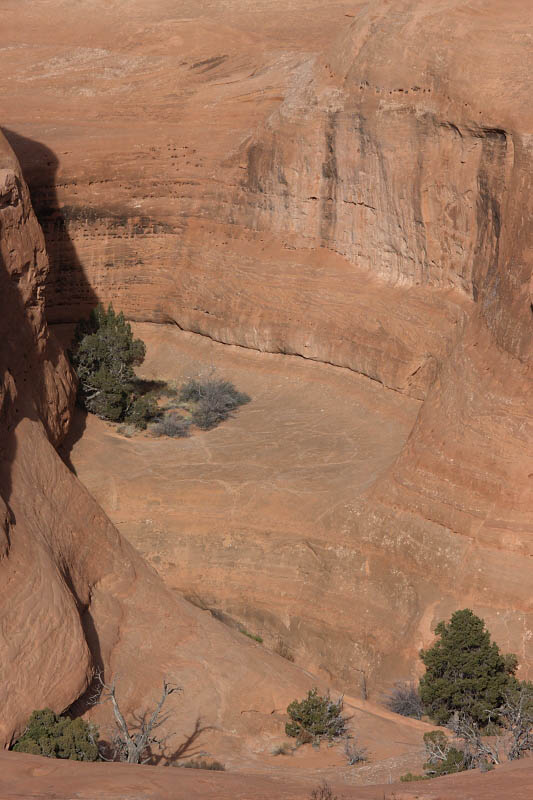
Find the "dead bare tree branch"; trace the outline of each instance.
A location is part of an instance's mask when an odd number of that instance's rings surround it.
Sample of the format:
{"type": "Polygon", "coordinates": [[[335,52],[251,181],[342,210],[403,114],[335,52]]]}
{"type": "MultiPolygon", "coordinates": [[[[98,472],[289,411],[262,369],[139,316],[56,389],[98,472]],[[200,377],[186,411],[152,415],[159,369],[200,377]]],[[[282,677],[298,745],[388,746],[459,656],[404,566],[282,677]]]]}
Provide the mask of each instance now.
{"type": "Polygon", "coordinates": [[[465,752],[465,761],[470,763],[472,767],[479,767],[484,763],[500,764],[500,760],[499,751],[497,745],[483,739],[478,725],[473,719],[463,712],[455,712],[447,726],[462,743],[461,749],[465,752]]]}
{"type": "Polygon", "coordinates": [[[505,695],[504,703],[497,710],[499,718],[505,727],[507,735],[506,753],[509,760],[519,759],[528,751],[533,750],[533,686],[524,683],[518,689],[509,691],[505,695]]]}
{"type": "Polygon", "coordinates": [[[129,763],[146,763],[150,758],[142,758],[152,744],[160,745],[168,739],[168,735],[162,738],[156,736],[154,732],[169,719],[170,714],[162,714],[162,709],[169,695],[181,691],[181,687],[164,680],[160,699],[151,713],[146,711],[136,718],[134,727],[129,726],[120,708],[116,695],[116,675],[110,683],[105,683],[101,674],[97,673],[95,680],[97,690],[92,700],[92,704],[100,704],[104,702],[111,702],[117,733],[113,739],[113,758],[104,760],[118,760],[129,763]]]}

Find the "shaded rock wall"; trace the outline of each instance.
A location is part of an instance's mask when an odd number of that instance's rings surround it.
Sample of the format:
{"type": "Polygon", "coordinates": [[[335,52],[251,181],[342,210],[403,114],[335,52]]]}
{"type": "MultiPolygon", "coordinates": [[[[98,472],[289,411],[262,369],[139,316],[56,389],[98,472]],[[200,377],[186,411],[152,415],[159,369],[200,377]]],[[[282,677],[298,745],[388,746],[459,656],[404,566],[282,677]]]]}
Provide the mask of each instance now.
{"type": "MultiPolygon", "coordinates": [[[[404,0],[390,13],[387,4],[368,4],[336,25],[343,33],[327,53],[321,53],[302,19],[299,46],[292,41],[281,54],[246,21],[227,31],[224,57],[201,58],[196,36],[181,42],[179,63],[149,26],[134,39],[114,44],[114,59],[121,57],[149,112],[130,129],[131,106],[122,99],[123,72],[114,87],[118,97],[111,113],[105,93],[90,106],[91,125],[103,134],[89,139],[72,129],[67,140],[52,132],[62,157],[11,133],[12,145],[20,152],[55,266],[47,290],[48,317],[53,321],[68,321],[85,313],[98,297],[116,302],[135,320],[169,321],[221,341],[269,351],[294,353],[353,369],[420,398],[434,379],[437,364],[450,353],[470,306],[494,277],[513,166],[526,156],[517,136],[528,129],[526,107],[516,99],[517,88],[524,85],[529,55],[522,34],[529,24],[524,4],[516,0],[503,13],[496,2],[479,2],[465,10],[450,0],[437,9],[404,0]],[[504,42],[496,41],[503,24],[504,42]]],[[[76,74],[82,80],[84,67],[67,51],[63,70],[56,68],[48,78],[58,90],[76,74]]],[[[221,45],[199,8],[194,28],[207,50],[221,45]]],[[[161,31],[185,32],[158,7],[153,12],[161,31]]],[[[263,37],[267,37],[274,20],[265,17],[263,37]]]]}
{"type": "MultiPolygon", "coordinates": [[[[99,297],[123,308],[134,319],[170,322],[224,342],[301,355],[345,366],[426,401],[400,459],[360,502],[330,521],[371,574],[357,585],[361,605],[377,594],[368,622],[355,617],[350,632],[361,643],[380,630],[364,657],[393,674],[403,654],[407,670],[419,645],[430,640],[432,621],[467,603],[483,613],[502,644],[531,664],[531,425],[532,287],[531,208],[530,9],[527,0],[475,0],[467,5],[453,0],[383,2],[359,7],[356,18],[343,19],[343,33],[334,46],[302,25],[301,42],[267,39],[277,24],[262,15],[260,27],[233,17],[221,33],[203,10],[193,22],[174,19],[155,6],[156,21],[134,16],[123,22],[125,37],[110,36],[120,19],[114,3],[85,30],[72,8],[64,27],[64,61],[43,61],[54,39],[44,19],[32,27],[43,49],[16,62],[16,93],[7,122],[27,139],[10,138],[21,154],[55,259],[47,296],[49,318],[58,321],[77,318],[99,297]],[[23,116],[20,97],[31,110],[34,98],[64,115],[54,131],[23,116]],[[86,98],[81,91],[96,67],[101,95],[86,98]],[[58,154],[52,176],[35,139],[58,154]],[[46,76],[47,96],[41,101],[39,70],[46,76]],[[94,36],[108,48],[104,53],[89,48],[94,36]],[[144,113],[132,112],[132,96],[144,113]],[[400,624],[390,610],[400,608],[400,624]]],[[[1,55],[9,67],[13,51],[1,55]]]]}
{"type": "MultiPolygon", "coordinates": [[[[166,281],[157,305],[143,293],[144,271],[138,271],[135,300],[107,281],[105,270],[87,272],[98,291],[124,301],[134,317],[176,321],[180,326],[226,342],[301,355],[347,366],[426,401],[410,438],[398,460],[359,503],[337,512],[328,525],[343,545],[343,558],[358,576],[351,588],[366,617],[354,613],[346,646],[334,669],[337,675],[356,640],[355,659],[371,673],[390,677],[413,668],[418,647],[430,641],[433,622],[468,603],[483,614],[504,648],[517,651],[526,671],[531,663],[532,611],[527,587],[531,581],[532,435],[531,370],[532,343],[531,176],[531,117],[527,96],[531,56],[526,34],[531,25],[527,3],[475,2],[466,7],[451,0],[436,5],[411,1],[366,5],[329,54],[303,62],[286,85],[283,102],[232,152],[220,157],[216,185],[207,178],[182,201],[177,261],[171,275],[165,266],[154,279],[166,281]]],[[[220,605],[235,609],[235,597],[220,587],[220,605]]],[[[329,548],[323,561],[334,571],[339,557],[329,548]]],[[[216,544],[210,556],[218,564],[216,544]]]]}
{"type": "MultiPolygon", "coordinates": [[[[240,711],[252,706],[274,732],[281,724],[269,715],[309,688],[311,678],[272,654],[267,654],[172,593],[120,535],[90,495],[60,459],[53,445],[61,439],[69,422],[75,386],[64,355],[51,338],[44,319],[43,286],[48,267],[43,236],[30,205],[28,191],[13,154],[2,137],[0,143],[0,287],[2,302],[0,321],[0,577],[0,659],[4,672],[0,695],[3,711],[0,726],[0,743],[5,746],[21,731],[33,709],[48,706],[61,712],[84,694],[96,668],[104,670],[106,679],[119,672],[121,701],[128,714],[152,704],[164,676],[177,681],[185,689],[175,727],[182,740],[214,725],[219,749],[238,733],[244,743],[249,724],[240,711]]],[[[109,710],[101,706],[96,713],[104,740],[114,733],[109,710]]]]}

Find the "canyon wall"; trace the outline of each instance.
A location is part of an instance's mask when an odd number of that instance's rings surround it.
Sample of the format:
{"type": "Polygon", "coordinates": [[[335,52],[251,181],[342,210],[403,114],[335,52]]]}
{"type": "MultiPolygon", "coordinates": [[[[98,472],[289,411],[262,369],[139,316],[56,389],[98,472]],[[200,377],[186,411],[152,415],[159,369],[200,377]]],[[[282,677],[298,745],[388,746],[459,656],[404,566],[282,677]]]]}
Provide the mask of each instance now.
{"type": "MultiPolygon", "coordinates": [[[[165,676],[184,688],[171,723],[177,734],[176,749],[187,737],[210,736],[222,753],[229,742],[233,751],[253,744],[255,736],[276,735],[283,722],[272,713],[309,688],[312,678],[273,654],[266,652],[174,594],[121,536],[76,477],[62,462],[53,446],[61,440],[70,421],[75,389],[73,377],[64,355],[49,332],[44,317],[43,288],[48,268],[43,236],[29,201],[29,194],[18,165],[4,138],[0,138],[0,285],[2,301],[0,336],[1,387],[0,392],[0,615],[1,619],[0,656],[2,667],[0,743],[6,747],[22,729],[33,709],[49,706],[60,713],[84,694],[96,669],[102,669],[106,680],[117,674],[121,703],[128,714],[153,704],[165,676]],[[245,710],[255,708],[252,724],[245,710]]],[[[101,705],[94,713],[103,739],[111,739],[113,728],[110,709],[101,705]]]]}
{"type": "MultiPolygon", "coordinates": [[[[1,53],[9,139],[21,158],[54,263],[45,296],[50,321],[76,320],[99,298],[122,308],[131,319],[170,323],[226,343],[275,352],[292,353],[348,368],[425,402],[400,458],[362,498],[332,513],[327,527],[351,554],[339,567],[353,589],[353,605],[370,610],[346,622],[361,665],[383,677],[411,668],[417,647],[430,641],[433,622],[466,603],[484,615],[503,648],[516,651],[526,670],[533,663],[531,602],[532,396],[531,114],[528,81],[532,70],[530,9],[527,0],[474,0],[467,5],[457,0],[380,0],[355,7],[340,3],[334,9],[300,8],[300,16],[281,19],[279,7],[258,4],[253,20],[240,3],[217,11],[202,3],[172,12],[165,3],[154,4],[153,19],[142,19],[140,3],[132,2],[128,20],[121,19],[120,4],[111,3],[85,27],[73,7],[65,16],[60,57],[56,53],[54,17],[29,7],[31,51],[21,49],[14,4],[4,23],[13,48],[1,53]],[[55,123],[35,120],[34,107],[55,123]]],[[[230,606],[230,581],[221,581],[220,607],[230,606]]],[[[329,547],[325,564],[336,570],[340,556],[329,547]]],[[[208,553],[216,568],[219,555],[216,543],[208,553]]]]}
{"type": "Polygon", "coordinates": [[[309,19],[299,19],[298,40],[269,41],[275,14],[260,6],[253,24],[238,5],[224,11],[225,39],[207,21],[208,12],[199,4],[196,19],[178,20],[161,3],[143,27],[136,18],[118,23],[118,7],[111,3],[97,33],[107,50],[90,50],[76,19],[64,29],[67,42],[58,61],[46,60],[47,22],[34,10],[40,48],[32,72],[17,70],[18,88],[30,109],[39,84],[47,88],[46,107],[52,112],[63,97],[68,107],[58,113],[86,120],[92,136],[67,121],[49,130],[20,118],[8,136],[23,164],[54,264],[46,292],[49,321],[71,321],[86,313],[98,298],[115,301],[133,319],[172,323],[221,341],[269,351],[293,353],[347,367],[422,399],[441,360],[449,354],[499,255],[501,227],[513,168],[526,155],[519,136],[528,131],[528,105],[517,100],[527,75],[527,8],[518,0],[505,7],[482,0],[464,9],[452,0],[435,6],[406,1],[364,5],[337,18],[337,39],[325,23],[321,53],[309,19]],[[110,19],[124,30],[123,43],[108,43],[110,19]],[[146,110],[132,122],[131,91],[146,110]],[[96,80],[101,92],[88,98],[82,87],[87,80],[96,80]],[[175,39],[178,55],[167,46],[166,35],[175,39]],[[497,41],[501,25],[505,42],[497,41]]]}

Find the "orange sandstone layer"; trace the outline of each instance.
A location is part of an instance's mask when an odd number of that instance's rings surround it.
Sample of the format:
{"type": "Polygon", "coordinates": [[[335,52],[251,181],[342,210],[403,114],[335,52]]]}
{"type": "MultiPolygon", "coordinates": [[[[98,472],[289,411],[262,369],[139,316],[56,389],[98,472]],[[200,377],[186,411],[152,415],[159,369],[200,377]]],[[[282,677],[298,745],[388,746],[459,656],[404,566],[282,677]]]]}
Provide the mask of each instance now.
{"type": "MultiPolygon", "coordinates": [[[[89,764],[52,760],[14,753],[0,754],[1,767],[0,788],[4,800],[17,800],[28,797],[55,800],[69,800],[74,796],[83,800],[115,800],[118,796],[123,800],[178,800],[182,798],[224,800],[270,800],[274,797],[284,800],[308,800],[311,788],[290,777],[282,780],[265,776],[245,776],[226,773],[118,764],[89,764]]],[[[533,783],[533,773],[529,760],[508,765],[486,774],[475,771],[415,784],[396,783],[364,787],[345,786],[334,782],[329,783],[334,792],[347,800],[473,800],[499,800],[503,797],[511,797],[515,800],[529,800],[533,783]]],[[[310,787],[315,789],[321,781],[316,780],[310,787]]]]}
{"type": "MultiPolygon", "coordinates": [[[[424,401],[420,415],[398,459],[376,477],[364,496],[354,494],[323,519],[322,540],[347,547],[358,567],[356,581],[342,557],[328,550],[327,565],[345,574],[350,587],[347,617],[354,605],[372,612],[351,615],[348,642],[357,641],[358,667],[377,671],[386,679],[415,667],[417,649],[431,639],[433,623],[459,606],[471,605],[485,618],[503,648],[516,651],[526,674],[532,662],[531,545],[533,496],[532,309],[531,181],[530,10],[526,0],[472,2],[402,0],[365,4],[337,25],[338,38],[332,43],[331,27],[324,28],[322,53],[308,31],[307,14],[291,36],[290,53],[298,53],[298,65],[271,51],[270,24],[278,31],[278,19],[261,6],[261,32],[248,16],[232,29],[240,4],[226,8],[225,62],[197,56],[177,72],[144,73],[138,62],[126,62],[150,111],[126,132],[122,100],[109,112],[109,95],[90,99],[95,130],[108,123],[117,135],[91,142],[68,122],[48,137],[55,150],[69,137],[60,166],[59,206],[72,206],[75,191],[90,199],[88,212],[64,213],[83,269],[62,266],[48,293],[51,319],[70,319],[96,295],[124,307],[133,318],[175,322],[179,327],[250,348],[297,354],[350,368],[424,401]],[[183,103],[160,100],[170,77],[191,92],[183,103]],[[245,87],[259,78],[278,91],[247,95],[245,87]],[[251,69],[249,61],[269,54],[270,69],[251,69]],[[83,294],[68,277],[87,280],[83,294]],[[298,34],[307,49],[305,59],[294,41],[298,34]],[[197,152],[181,158],[180,144],[197,152]],[[237,53],[249,72],[236,69],[237,53]],[[253,27],[254,45],[242,33],[253,27]],[[178,113],[180,142],[173,126],[178,113]]],[[[78,86],[89,67],[67,58],[45,79],[60,88],[69,74],[69,108],[82,110],[78,86]]],[[[155,5],[160,24],[150,42],[161,56],[161,31],[177,30],[164,5],[155,5]]],[[[179,587],[202,585],[193,556],[183,564],[179,587]]],[[[236,605],[225,576],[213,598],[226,612],[236,605]]],[[[43,169],[30,163],[37,198],[46,196],[43,169]]],[[[217,570],[220,538],[207,539],[207,552],[217,570]]],[[[203,5],[193,26],[209,44],[203,5]]],[[[140,36],[126,44],[132,54],[148,46],[140,36]]],[[[324,586],[318,565],[308,587],[324,586]]],[[[271,584],[267,574],[256,584],[258,594],[271,584]]],[[[246,538],[235,554],[243,559],[250,544],[246,538]]],[[[20,116],[17,129],[30,136],[30,127],[20,116]]],[[[301,615],[297,599],[283,613],[301,615]]],[[[22,75],[18,86],[25,92],[35,91],[22,75]]],[[[116,58],[122,42],[100,58],[116,58]]],[[[184,550],[191,546],[183,532],[177,531],[184,550]]],[[[19,142],[22,153],[31,156],[31,144],[19,142]]]]}
{"type": "MultiPolygon", "coordinates": [[[[531,111],[529,97],[531,17],[527,0],[475,0],[466,6],[453,0],[381,0],[351,9],[293,5],[282,19],[278,7],[266,2],[253,17],[240,3],[213,6],[154,3],[147,19],[145,4],[107,3],[87,17],[85,4],[10,2],[3,9],[6,46],[0,53],[7,122],[39,208],[54,263],[46,294],[50,319],[74,319],[98,298],[111,299],[137,320],[167,321],[219,340],[264,350],[294,353],[348,367],[426,402],[402,453],[365,494],[333,512],[328,526],[369,565],[357,588],[364,608],[375,582],[384,587],[382,611],[365,627],[357,620],[353,634],[363,643],[367,632],[379,633],[368,653],[381,649],[383,675],[411,663],[418,646],[430,639],[432,621],[467,603],[484,615],[503,648],[516,650],[526,669],[531,663],[532,403],[531,111]],[[408,608],[398,628],[395,609],[408,608]],[[21,8],[28,24],[20,31],[21,8]],[[391,600],[390,586],[401,588],[391,600]]],[[[27,452],[17,481],[30,477],[33,453],[27,452]]]]}
{"type": "MultiPolygon", "coordinates": [[[[0,275],[2,304],[0,347],[1,384],[0,399],[1,466],[0,483],[0,616],[2,623],[0,649],[2,668],[0,741],[5,746],[19,733],[33,709],[48,706],[61,712],[85,692],[95,669],[104,669],[106,679],[118,673],[123,705],[128,714],[152,703],[164,675],[184,686],[175,727],[183,740],[197,725],[224,752],[254,746],[254,726],[249,724],[248,708],[265,721],[259,730],[268,737],[281,735],[283,720],[270,716],[312,685],[312,678],[273,654],[268,654],[170,591],[130,545],[122,539],[103,511],[59,458],[52,444],[62,437],[70,416],[74,384],[64,356],[50,335],[44,320],[42,286],[48,269],[42,234],[29,203],[28,191],[12,153],[2,138],[0,142],[0,275]]],[[[95,714],[104,735],[112,729],[109,709],[100,707],[95,714]]]]}

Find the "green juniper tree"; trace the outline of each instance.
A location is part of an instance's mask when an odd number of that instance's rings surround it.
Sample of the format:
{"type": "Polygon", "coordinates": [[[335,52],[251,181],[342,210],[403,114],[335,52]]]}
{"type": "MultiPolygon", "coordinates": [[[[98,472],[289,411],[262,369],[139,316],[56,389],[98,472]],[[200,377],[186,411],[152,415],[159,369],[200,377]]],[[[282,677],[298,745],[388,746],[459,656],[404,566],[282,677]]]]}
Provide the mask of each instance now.
{"type": "Polygon", "coordinates": [[[86,722],[80,718],[74,719],[55,714],[50,708],[34,711],[23,734],[13,746],[14,751],[55,758],[82,761],[95,761],[99,758],[98,743],[98,732],[95,726],[86,722]]]}
{"type": "Polygon", "coordinates": [[[455,711],[464,713],[474,722],[482,727],[486,725],[504,699],[506,690],[517,685],[514,673],[517,667],[517,658],[513,655],[502,656],[496,643],[492,642],[484,622],[469,609],[455,611],[448,624],[441,620],[434,632],[439,637],[433,646],[420,652],[420,657],[426,667],[426,672],[420,682],[419,691],[421,699],[430,717],[438,724],[446,724],[455,711]]]}
{"type": "Polygon", "coordinates": [[[146,420],[156,412],[151,404],[139,396],[135,389],[135,377],[134,368],[143,362],[145,355],[145,346],[142,340],[133,338],[131,327],[126,321],[122,312],[117,314],[110,303],[107,312],[101,304],[92,311],[88,320],[80,322],[77,326],[71,360],[78,376],[78,399],[83,408],[102,418],[117,422],[128,418],[139,427],[146,427],[146,420]]]}

